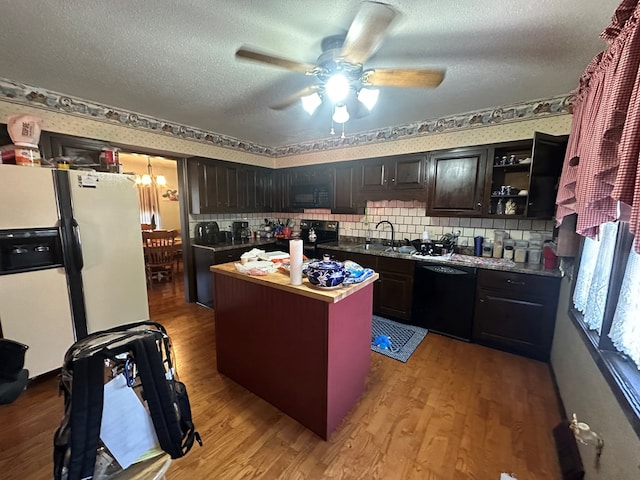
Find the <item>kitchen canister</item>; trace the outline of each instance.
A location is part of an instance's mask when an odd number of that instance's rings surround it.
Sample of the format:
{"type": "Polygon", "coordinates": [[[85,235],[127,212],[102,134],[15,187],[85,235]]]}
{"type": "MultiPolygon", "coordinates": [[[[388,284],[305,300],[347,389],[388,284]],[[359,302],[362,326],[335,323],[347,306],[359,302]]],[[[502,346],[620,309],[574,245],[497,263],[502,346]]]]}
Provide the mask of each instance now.
{"type": "Polygon", "coordinates": [[[528,250],[528,256],[527,263],[530,264],[539,264],[541,260],[542,253],[542,249],[538,247],[530,247],[528,250]]]}
{"type": "Polygon", "coordinates": [[[504,245],[503,250],[503,258],[510,260],[513,260],[514,254],[514,246],[512,245],[504,245]]]}
{"type": "Polygon", "coordinates": [[[509,234],[503,230],[496,230],[494,233],[494,239],[493,258],[502,258],[503,254],[503,247],[505,239],[509,238],[509,234]]]}
{"type": "Polygon", "coordinates": [[[526,262],[527,254],[527,249],[526,247],[516,246],[514,252],[514,261],[518,263],[522,263],[526,262]]]}
{"type": "Polygon", "coordinates": [[[477,256],[482,256],[482,250],[483,240],[484,240],[482,236],[477,236],[475,237],[474,238],[474,255],[477,256]]]}
{"type": "Polygon", "coordinates": [[[290,260],[290,283],[293,285],[302,285],[302,273],[303,251],[303,240],[299,239],[289,240],[290,260]]]}

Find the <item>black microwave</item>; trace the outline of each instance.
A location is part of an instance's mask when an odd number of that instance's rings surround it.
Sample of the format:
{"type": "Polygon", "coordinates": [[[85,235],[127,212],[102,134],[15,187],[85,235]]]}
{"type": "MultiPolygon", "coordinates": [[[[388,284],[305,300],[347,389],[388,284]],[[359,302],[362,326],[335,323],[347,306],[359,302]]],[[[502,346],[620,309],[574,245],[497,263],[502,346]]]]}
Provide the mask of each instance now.
{"type": "Polygon", "coordinates": [[[330,184],[309,184],[305,185],[295,185],[291,187],[291,200],[293,208],[331,208],[332,190],[330,184]]]}

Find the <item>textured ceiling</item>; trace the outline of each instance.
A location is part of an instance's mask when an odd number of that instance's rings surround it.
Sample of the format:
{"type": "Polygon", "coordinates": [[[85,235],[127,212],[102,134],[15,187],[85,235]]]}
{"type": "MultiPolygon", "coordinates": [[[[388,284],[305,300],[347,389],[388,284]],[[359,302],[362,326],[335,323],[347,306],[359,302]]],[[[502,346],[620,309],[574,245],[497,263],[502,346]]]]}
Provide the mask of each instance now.
{"type": "MultiPolygon", "coordinates": [[[[329,138],[330,113],[321,107],[311,118],[298,103],[282,112],[268,107],[313,82],[313,77],[263,64],[236,60],[233,53],[244,44],[296,61],[314,63],[321,52],[320,43],[324,37],[347,30],[361,2],[353,0],[280,1],[272,0],[193,0],[180,2],[161,0],[68,0],[61,2],[0,0],[4,4],[0,21],[0,77],[271,147],[329,138]]],[[[447,68],[445,80],[437,89],[384,87],[374,111],[344,125],[348,134],[570,93],[591,58],[606,47],[599,35],[609,21],[620,0],[540,0],[533,2],[506,0],[389,0],[402,14],[376,54],[365,63],[365,68],[447,68]]]]}

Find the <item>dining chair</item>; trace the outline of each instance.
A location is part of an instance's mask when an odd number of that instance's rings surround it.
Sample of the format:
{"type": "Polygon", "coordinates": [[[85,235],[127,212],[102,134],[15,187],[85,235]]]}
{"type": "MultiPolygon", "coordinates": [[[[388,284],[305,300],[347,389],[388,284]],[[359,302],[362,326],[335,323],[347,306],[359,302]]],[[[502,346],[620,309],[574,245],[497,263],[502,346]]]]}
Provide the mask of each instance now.
{"type": "Polygon", "coordinates": [[[145,269],[148,287],[153,288],[154,278],[159,281],[168,280],[172,282],[173,289],[174,293],[176,288],[175,281],[176,266],[175,263],[176,245],[175,241],[177,234],[175,230],[165,230],[161,231],[142,231],[145,261],[145,269]]]}
{"type": "Polygon", "coordinates": [[[142,223],[141,226],[141,230],[143,231],[147,231],[152,230],[151,225],[152,224],[142,223]]]}

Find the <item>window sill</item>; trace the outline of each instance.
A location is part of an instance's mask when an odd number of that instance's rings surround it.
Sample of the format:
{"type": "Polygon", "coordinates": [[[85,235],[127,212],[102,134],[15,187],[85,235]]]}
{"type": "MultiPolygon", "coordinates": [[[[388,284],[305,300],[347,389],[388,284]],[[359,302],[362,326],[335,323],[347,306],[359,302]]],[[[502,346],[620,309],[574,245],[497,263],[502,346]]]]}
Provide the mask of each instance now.
{"type": "Polygon", "coordinates": [[[609,385],[621,408],[638,437],[640,438],[640,372],[633,363],[626,360],[620,353],[597,349],[598,336],[595,332],[589,331],[574,310],[570,309],[568,313],[578,330],[586,346],[598,368],[609,385]]]}

